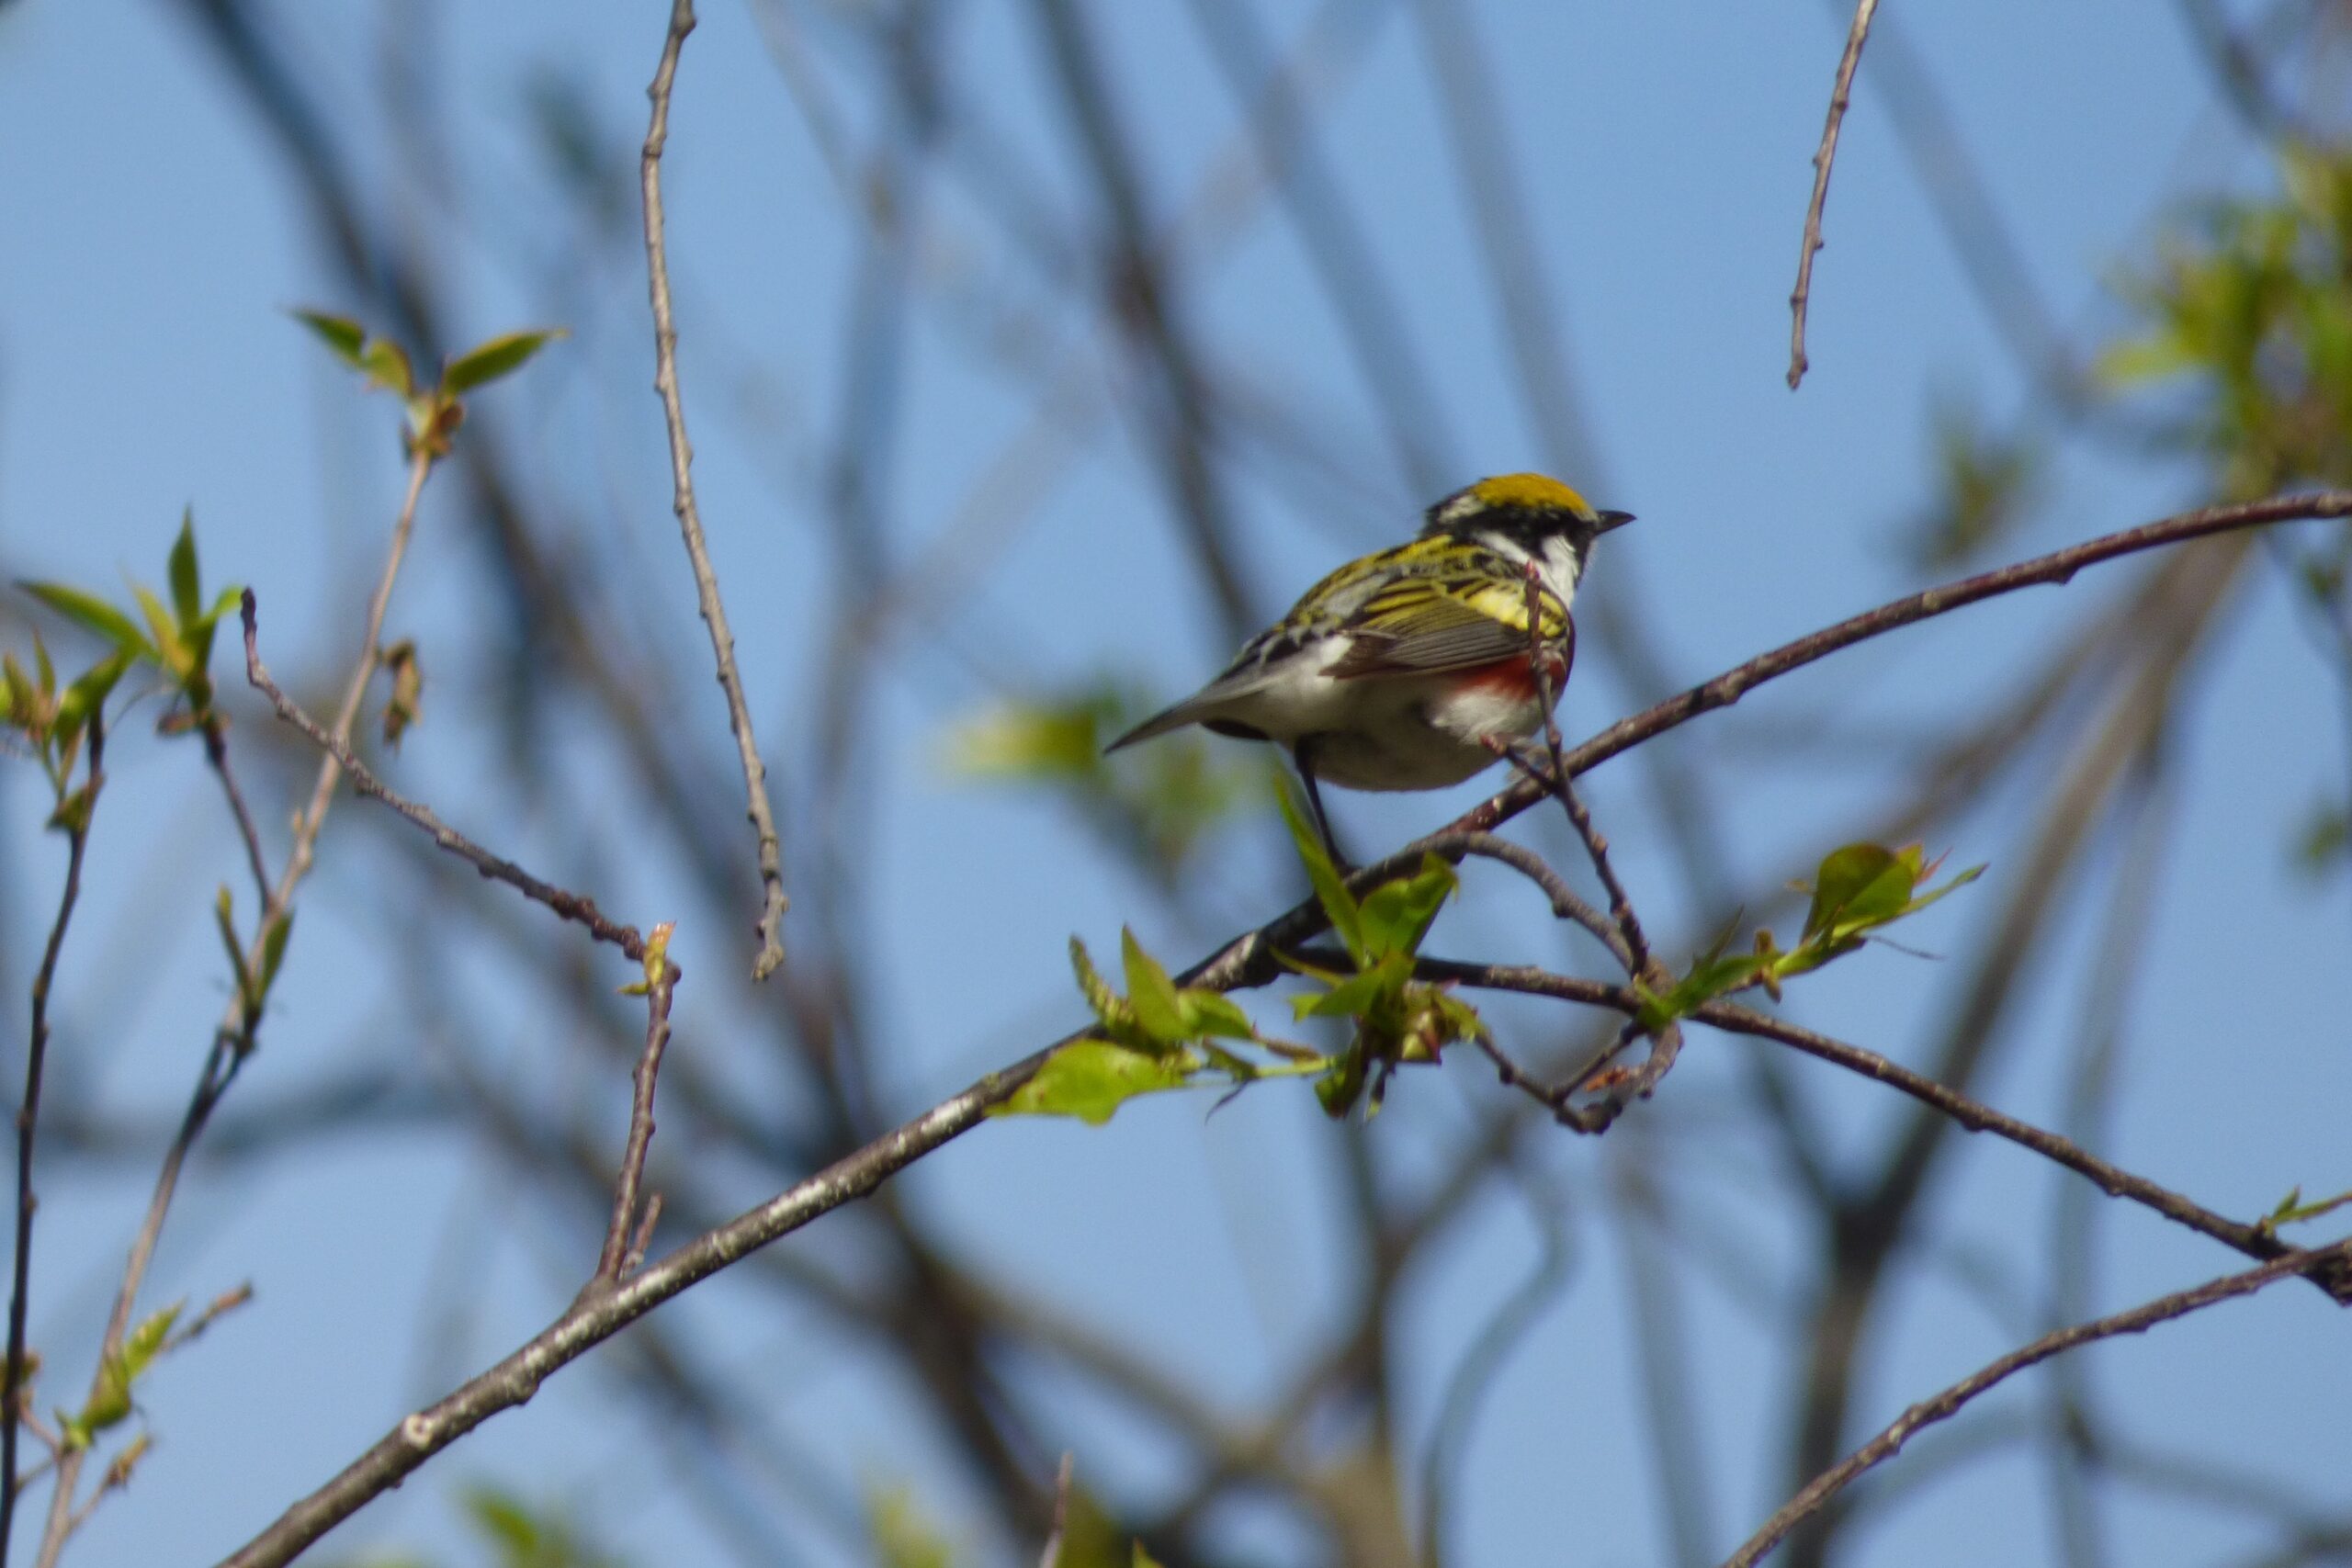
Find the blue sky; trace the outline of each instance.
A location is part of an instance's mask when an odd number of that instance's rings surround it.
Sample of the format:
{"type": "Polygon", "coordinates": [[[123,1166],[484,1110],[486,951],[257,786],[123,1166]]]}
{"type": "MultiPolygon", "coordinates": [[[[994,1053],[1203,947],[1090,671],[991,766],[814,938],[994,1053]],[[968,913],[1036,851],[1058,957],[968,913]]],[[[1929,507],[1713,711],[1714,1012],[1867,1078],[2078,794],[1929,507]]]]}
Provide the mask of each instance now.
{"type": "MultiPolygon", "coordinates": [[[[1638,525],[1611,538],[1587,590],[1640,605],[1678,682],[1694,680],[1918,583],[1894,526],[1923,505],[1930,398],[1973,399],[1996,424],[2028,398],[1882,103],[1869,57],[1841,147],[1811,318],[1812,374],[1793,397],[1782,382],[1797,237],[1843,21],[1829,6],[1476,6],[1532,235],[1555,293],[1592,471],[1568,476],[1638,525]]],[[[390,409],[363,398],[283,314],[346,303],[300,212],[277,152],[167,6],[22,0],[0,15],[0,567],[103,587],[154,579],[184,505],[195,507],[209,575],[253,584],[279,671],[315,691],[345,658],[397,494],[390,409]]],[[[1050,798],[975,786],[942,766],[956,724],[1010,677],[1035,689],[1112,669],[1172,693],[1228,653],[1130,425],[1090,417],[1034,516],[927,614],[875,686],[874,882],[860,917],[876,963],[882,1094],[910,1112],[1077,1017],[1062,946],[1071,932],[1187,961],[1294,890],[1262,826],[1214,847],[1189,912],[1101,853],[1050,798]]],[[[289,51],[347,127],[368,186],[456,280],[453,316],[470,338],[545,319],[550,299],[573,335],[484,400],[571,536],[551,546],[641,588],[628,609],[676,671],[672,718],[715,737],[724,724],[669,512],[632,197],[601,237],[551,197],[522,104],[531,83],[553,78],[624,153],[639,135],[663,6],[280,7],[289,51]],[[438,91],[407,158],[383,136],[381,43],[429,17],[438,91]]],[[[83,1562],[210,1561],[415,1404],[525,1337],[569,1297],[585,1257],[552,1254],[545,1202],[463,1141],[408,1129],[277,1163],[198,1168],[147,1299],[203,1298],[244,1278],[256,1304],[161,1371],[144,1398],[162,1446],[75,1549],[83,1562]]],[[[2316,889],[2292,871],[2291,827],[2339,784],[2334,691],[2270,573],[2242,591],[2179,736],[2175,836],[2105,1150],[2223,1212],[2347,1187],[2343,885],[2316,889]]],[[[747,11],[707,6],[679,82],[668,171],[695,476],[789,837],[812,726],[832,556],[814,468],[840,420],[843,321],[856,259],[842,199],[747,11]]],[[[1348,1285],[1329,1132],[1301,1092],[1257,1091],[1208,1121],[1204,1101],[1137,1105],[1102,1129],[989,1125],[910,1176],[909,1198],[961,1255],[1148,1344],[1214,1399],[1260,1395],[1348,1285]]],[[[1801,1262],[1760,1149],[1704,1136],[1744,1042],[1697,1042],[1657,1103],[1597,1146],[1533,1139],[1532,1165],[1576,1217],[1573,1272],[1485,1406],[1457,1505],[1456,1562],[1664,1560],[1639,1422],[1611,1174],[1640,1165],[1690,1213],[1744,1238],[1769,1291],[1801,1262]]],[[[2089,0],[1890,15],[1928,65],[2030,273],[2061,323],[2093,343],[2122,319],[2109,282],[2177,202],[2267,180],[2169,8],[2089,0]]],[[[65,971],[60,1080],[149,1122],[175,1113],[223,993],[210,891],[236,860],[195,750],[127,723],[112,750],[87,905],[65,971]]],[[[372,1060],[446,1084],[438,1016],[498,1043],[505,1086],[595,1122],[617,1146],[618,1072],[516,998],[487,946],[423,987],[392,959],[383,889],[413,863],[348,801],[330,826],[280,1005],[242,1096],[262,1100],[372,1060]]],[[[1380,20],[1317,126],[1426,369],[1463,479],[1547,462],[1521,408],[1408,6],[1380,20]]],[[[1254,211],[1236,238],[1196,241],[1182,301],[1211,359],[1282,405],[1310,411],[1345,473],[1286,478],[1268,458],[1236,458],[1238,552],[1264,614],[1350,551],[1401,536],[1417,494],[1379,437],[1342,338],[1278,215],[1254,211]]],[[[397,762],[403,786],[526,863],[589,870],[602,901],[659,919],[681,875],[632,830],[608,743],[569,739],[571,782],[518,791],[497,754],[492,677],[503,606],[452,487],[428,493],[393,618],[435,660],[428,719],[397,762]]],[[[1822,713],[1891,727],[1968,713],[2126,572],[2086,575],[1870,646],[1693,727],[1685,743],[1731,829],[1730,880],[1765,886],[1805,870],[1900,773],[1777,764],[1757,725],[1822,713]]],[[[972,212],[969,180],[938,175],[883,501],[888,559],[916,559],[1027,424],[1035,393],[977,353],[951,301],[960,287],[1018,299],[1035,314],[1026,347],[1078,355],[1082,402],[1109,396],[1083,301],[1010,256],[972,212]]],[[[2341,1484],[2352,1370],[2311,1292],[2287,1288],[2087,1362],[2104,1397],[2157,1441],[2237,1456],[2320,1495],[2341,1484]]],[[[595,1364],[499,1421],[337,1538],[341,1550],[452,1540],[452,1483],[489,1476],[572,1505],[640,1563],[730,1561],[688,1519],[659,1431],[595,1364]]],[[[951,1527],[978,1514],[951,1456],[907,1444],[909,1393],[823,1319],[747,1282],[719,1281],[663,1315],[712,1350],[839,1486],[902,1479],[951,1527]]],[[[1683,1267],[1720,1551],[1777,1505],[1782,1333],[1683,1267]]],[[[1105,8],[1102,31],[1157,220],[1231,144],[1236,110],[1183,6],[1105,8]]],[[[153,1165],[51,1167],[41,1213],[33,1338],[77,1382],[153,1165]]],[[[952,74],[1005,154],[1065,214],[1081,190],[1026,6],[949,6],[952,74]]],[[[1525,1206],[1499,1200],[1428,1265],[1406,1297],[1407,1427],[1424,1431],[1439,1379],[1535,1258],[1525,1206]]],[[[1868,1561],[2040,1562],[2049,1528],[2028,1453],[1956,1471],[1855,1543],[1868,1561]]],[[[1867,1361],[1859,1419],[1870,1426],[2023,1337],[1959,1286],[1916,1283],[1867,1361]]],[[[2062,949],[1980,1092],[2034,1118],[2053,1114],[2082,1032],[2095,876],[2066,904],[2062,949]]],[[[1804,987],[1801,1021],[1910,1060],[1960,981],[1950,966],[1873,951],[1804,987]]],[[[2196,474],[2063,446],[2021,553],[2115,529],[2199,501],[2196,474]]],[[[1954,1149],[1934,1202],[1988,1255],[2032,1259],[2062,1177],[2007,1147],[1954,1149]]],[[[756,1096],[787,1077],[730,1045],[741,932],[682,930],[681,1049],[756,1096]]],[[[1428,1077],[1377,1127],[1386,1179],[1424,1179],[1492,1082],[1466,1061],[1428,1077]]],[[[6,933],[21,977],[62,854],[39,832],[38,776],[0,768],[6,933]]],[[[2117,1306],[2226,1269],[2232,1258],[2139,1216],[2100,1230],[2098,1300],[2117,1306]]],[[[1690,914],[1643,773],[1613,763],[1593,782],[1596,805],[1656,925],[1690,914]]],[[[1905,939],[1962,953],[1999,907],[2029,797],[1970,817],[1954,863],[1990,863],[1905,939]]],[[[1091,1393],[1049,1382],[1081,1466],[1144,1506],[1167,1495],[1169,1457],[1091,1393]]],[[[1521,891],[1474,874],[1446,950],[1589,965],[1521,891]]],[[[2260,1538],[2205,1511],[2136,1507],[2120,1540],[2130,1561],[2203,1562],[2260,1538]]],[[[1883,1125],[1883,1090],[1804,1067],[1829,1140],[1860,1155],[1883,1125]]],[[[1345,829],[1366,843],[1399,841],[1476,796],[1340,797],[1345,829]]],[[[831,8],[812,31],[854,137],[872,100],[831,8]]],[[[1573,737],[1630,706],[1602,658],[1588,658],[1565,709],[1573,737]]],[[[724,1168],[695,1174],[731,1208],[763,1195],[724,1168]]],[[[266,825],[288,808],[288,781],[264,770],[266,825]]],[[[1310,8],[1262,7],[1269,31],[1292,37],[1310,8]]],[[[809,1562],[845,1562],[827,1536],[795,1537],[809,1562]]]]}

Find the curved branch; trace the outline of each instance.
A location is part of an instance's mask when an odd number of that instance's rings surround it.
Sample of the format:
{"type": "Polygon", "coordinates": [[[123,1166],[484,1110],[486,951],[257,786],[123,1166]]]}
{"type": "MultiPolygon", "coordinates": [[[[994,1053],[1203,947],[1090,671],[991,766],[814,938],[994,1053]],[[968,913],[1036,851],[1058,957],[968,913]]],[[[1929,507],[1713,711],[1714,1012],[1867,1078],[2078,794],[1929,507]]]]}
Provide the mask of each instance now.
{"type": "Polygon", "coordinates": [[[2302,1275],[2317,1280],[2352,1265],[2352,1240],[2320,1248],[2291,1251],[2259,1267],[2161,1297],[2137,1307],[2050,1334],[1998,1359],[1928,1399],[1913,1404],[1875,1438],[1806,1486],[1724,1562],[1724,1568],[1750,1568],[1793,1529],[1863,1472],[1894,1455],[1917,1430],[1949,1417],[1972,1400],[2015,1373],[2076,1347],[2121,1335],[2142,1333],[2157,1325],[2259,1290],[2286,1277],[2302,1275]]]}
{"type": "Polygon", "coordinates": [[[831,1166],[684,1246],[606,1292],[575,1303],[533,1339],[437,1403],[406,1417],[328,1483],[292,1506],[270,1527],[220,1563],[220,1568],[280,1568],[377,1495],[397,1485],[435,1454],[497,1414],[528,1402],[543,1380],[681,1292],[820,1215],[870,1193],[890,1176],[977,1125],[989,1108],[1010,1097],[1042,1064],[1051,1048],[993,1074],[831,1166]]]}

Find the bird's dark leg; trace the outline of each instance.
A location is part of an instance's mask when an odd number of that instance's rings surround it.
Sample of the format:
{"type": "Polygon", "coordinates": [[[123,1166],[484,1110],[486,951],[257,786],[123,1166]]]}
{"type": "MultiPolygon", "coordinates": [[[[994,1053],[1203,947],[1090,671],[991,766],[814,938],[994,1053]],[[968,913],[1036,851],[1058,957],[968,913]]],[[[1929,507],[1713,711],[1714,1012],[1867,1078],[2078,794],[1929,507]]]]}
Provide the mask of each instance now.
{"type": "Polygon", "coordinates": [[[1312,761],[1316,737],[1308,736],[1301,739],[1293,746],[1293,761],[1301,777],[1315,822],[1325,848],[1335,866],[1343,875],[1351,869],[1351,863],[1338,844],[1320,797],[1318,785],[1312,761]]]}

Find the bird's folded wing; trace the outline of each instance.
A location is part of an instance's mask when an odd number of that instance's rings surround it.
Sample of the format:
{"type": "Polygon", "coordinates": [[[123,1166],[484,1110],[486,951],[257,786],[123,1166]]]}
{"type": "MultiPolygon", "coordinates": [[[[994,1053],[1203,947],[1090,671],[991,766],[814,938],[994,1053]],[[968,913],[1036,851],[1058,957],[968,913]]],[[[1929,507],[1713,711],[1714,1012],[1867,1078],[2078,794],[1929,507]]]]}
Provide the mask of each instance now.
{"type": "MultiPolygon", "coordinates": [[[[1326,671],[1330,677],[1342,680],[1385,675],[1429,674],[1495,663],[1528,649],[1525,592],[1521,588],[1484,579],[1469,583],[1436,579],[1403,581],[1368,601],[1345,627],[1354,637],[1351,652],[1326,671]]],[[[1556,642],[1566,634],[1566,614],[1557,598],[1546,592],[1540,594],[1540,615],[1544,641],[1556,642]]]]}

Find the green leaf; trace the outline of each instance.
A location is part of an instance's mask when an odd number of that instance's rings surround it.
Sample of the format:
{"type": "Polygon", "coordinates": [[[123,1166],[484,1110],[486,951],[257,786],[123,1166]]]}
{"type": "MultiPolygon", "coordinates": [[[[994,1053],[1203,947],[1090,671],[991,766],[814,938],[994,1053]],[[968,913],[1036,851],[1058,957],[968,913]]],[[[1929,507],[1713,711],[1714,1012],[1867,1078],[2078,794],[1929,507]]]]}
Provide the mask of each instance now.
{"type": "Polygon", "coordinates": [[[95,806],[96,791],[86,783],[60,798],[45,824],[48,828],[73,835],[78,835],[87,830],[95,806]]]}
{"type": "Polygon", "coordinates": [[[96,1436],[127,1418],[132,1408],[131,1389],[137,1379],[147,1371],[163,1347],[185,1303],[181,1303],[159,1311],[133,1327],[119,1352],[104,1358],[90,1398],[78,1415],[60,1415],[66,1447],[70,1450],[87,1449],[96,1436]]]}
{"type": "Polygon", "coordinates": [[[1367,1055],[1360,1041],[1356,1046],[1341,1054],[1316,1081],[1315,1089],[1317,1100],[1328,1117],[1333,1120],[1344,1118],[1363,1094],[1367,1074],[1367,1055]]]}
{"type": "Polygon", "coordinates": [[[1017,1092],[987,1113],[992,1116],[1028,1115],[1068,1115],[1097,1126],[1108,1122],[1121,1105],[1136,1096],[1186,1087],[1202,1066],[1198,1055],[1187,1049],[1155,1055],[1091,1037],[1059,1047],[1017,1092]]]}
{"type": "Polygon", "coordinates": [[[1905,917],[1918,912],[1979,878],[1988,867],[1981,863],[1956,874],[1941,886],[1909,898],[1899,913],[1905,917]]]}
{"type": "Polygon", "coordinates": [[[1060,1551],[1054,1562],[1041,1568],[1129,1568],[1129,1539],[1122,1533],[1117,1523],[1083,1484],[1072,1485],[1061,1516],[1060,1551]]]}
{"type": "MultiPolygon", "coordinates": [[[[42,710],[41,693],[13,654],[0,655],[0,716],[20,726],[28,726],[42,710]]],[[[51,682],[43,681],[44,688],[51,682]]]]}
{"type": "Polygon", "coordinates": [[[408,356],[398,344],[380,338],[370,339],[364,329],[353,319],[299,310],[292,313],[316,334],[341,361],[363,376],[372,385],[391,391],[405,401],[415,396],[414,379],[408,356]]]}
{"type": "Polygon", "coordinates": [[[1278,803],[1317,898],[1334,930],[1360,968],[1366,963],[1368,955],[1360,909],[1315,830],[1307,822],[1285,790],[1277,793],[1278,803]]]}
{"type": "Polygon", "coordinates": [[[2204,359],[2198,347],[2175,333],[2159,331],[2139,339],[2124,341],[2109,346],[2097,356],[2091,372],[2097,380],[2108,386],[2120,389],[2174,377],[2199,367],[2204,359]]]}
{"type": "Polygon", "coordinates": [[[1119,1034],[1135,1032],[1137,1028],[1133,1009],[1107,984],[1094,964],[1082,941],[1073,935],[1069,943],[1070,959],[1081,995],[1104,1028],[1119,1034]]]}
{"type": "Polygon", "coordinates": [[[948,739],[945,765],[953,772],[978,778],[1082,780],[1102,769],[1098,740],[1100,700],[1090,697],[1063,703],[1005,705],[958,726],[948,739]]]}
{"type": "Polygon", "coordinates": [[[261,974],[258,978],[260,996],[266,996],[278,972],[288,942],[294,912],[289,908],[280,911],[267,925],[263,934],[261,974]]]}
{"type": "Polygon", "coordinates": [[[1382,885],[1366,895],[1360,906],[1364,951],[1373,957],[1416,952],[1441,906],[1458,886],[1456,870],[1435,854],[1428,854],[1416,874],[1382,885]]]}
{"type": "Polygon", "coordinates": [[[1684,977],[1661,996],[1644,992],[1644,1004],[1638,1017],[1645,1027],[1653,1031],[1687,1015],[1702,1004],[1756,983],[1773,967],[1774,956],[1761,953],[1740,953],[1700,959],[1684,977]]]}
{"type": "Polygon", "coordinates": [[[360,367],[370,384],[390,391],[405,401],[415,398],[414,378],[407,353],[398,344],[382,338],[370,342],[360,358],[360,367]]]}
{"type": "Polygon", "coordinates": [[[867,1523],[875,1550],[876,1568],[951,1568],[955,1554],[949,1542],[916,1504],[911,1493],[903,1486],[868,1493],[867,1523]]]}
{"type": "Polygon", "coordinates": [[[1259,1037],[1255,1025],[1245,1011],[1227,995],[1203,987],[1188,987],[1177,993],[1184,1039],[1218,1038],[1256,1041],[1259,1037]]]}
{"type": "Polygon", "coordinates": [[[2267,1233],[2275,1231],[2278,1225],[2306,1222],[2322,1217],[2338,1209],[2352,1205],[2352,1190],[2307,1203],[2302,1201],[2301,1186],[2297,1184],[2260,1223],[2258,1228],[2267,1233]]]}
{"type": "Polygon", "coordinates": [[[174,674],[184,679],[191,671],[188,650],[183,646],[178,623],[170,611],[153,592],[143,586],[133,584],[133,592],[153,634],[157,660],[174,674]]]}
{"type": "Polygon", "coordinates": [[[440,385],[446,393],[456,396],[514,372],[550,342],[566,335],[562,329],[515,332],[488,340],[447,364],[440,385]]]}
{"type": "Polygon", "coordinates": [[[158,656],[128,615],[94,595],[62,583],[20,581],[18,587],[59,614],[95,633],[111,645],[130,648],[152,658],[158,656]]]}
{"type": "Polygon", "coordinates": [[[160,1310],[135,1325],[124,1341],[120,1356],[127,1380],[134,1381],[145,1372],[164,1346],[185,1304],[184,1300],[160,1310]]]}
{"type": "Polygon", "coordinates": [[[1854,843],[1834,851],[1820,863],[1804,930],[1807,939],[1827,931],[1864,893],[1901,864],[1896,852],[1872,843],[1854,843]]]}
{"type": "Polygon", "coordinates": [[[234,928],[232,894],[225,883],[219,886],[215,903],[216,928],[237,983],[238,994],[251,1003],[254,990],[240,941],[234,928]]]}
{"type": "Polygon", "coordinates": [[[184,511],[183,525],[168,558],[168,581],[178,619],[184,625],[196,622],[201,615],[198,555],[193,531],[192,508],[184,511]]]}
{"type": "Polygon", "coordinates": [[[1134,1543],[1132,1560],[1130,1568],[1160,1568],[1159,1562],[1146,1549],[1138,1540],[1134,1543]]]}
{"type": "Polygon", "coordinates": [[[1411,976],[1412,963],[1409,953],[1392,953],[1371,966],[1345,979],[1325,993],[1294,998],[1293,1002],[1296,1018],[1336,1017],[1366,1018],[1385,1001],[1394,998],[1411,976]]]}
{"type": "Polygon", "coordinates": [[[135,651],[130,647],[119,647],[116,651],[77,678],[59,698],[55,725],[60,733],[69,735],[78,732],[89,715],[99,707],[130,665],[135,651]]]}
{"type": "Polygon", "coordinates": [[[1164,967],[1142,949],[1130,930],[1123,927],[1123,959],[1128,991],[1127,999],[1137,1023],[1157,1041],[1173,1044],[1189,1038],[1193,1032],[1185,1027],[1176,987],[1164,967]]]}
{"type": "Polygon", "coordinates": [[[361,355],[367,335],[363,328],[352,319],[303,310],[291,312],[341,359],[353,369],[365,369],[361,355]]]}

